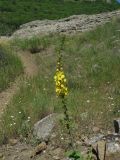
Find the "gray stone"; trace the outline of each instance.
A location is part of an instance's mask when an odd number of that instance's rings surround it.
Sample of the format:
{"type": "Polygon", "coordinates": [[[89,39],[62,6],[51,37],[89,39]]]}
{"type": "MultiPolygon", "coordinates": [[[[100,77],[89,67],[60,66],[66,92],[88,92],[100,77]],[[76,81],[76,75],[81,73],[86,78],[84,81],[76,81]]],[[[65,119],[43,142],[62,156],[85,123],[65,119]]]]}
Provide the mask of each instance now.
{"type": "Polygon", "coordinates": [[[96,144],[99,140],[100,142],[104,136],[103,134],[98,134],[88,140],[87,141],[86,143],[90,145],[96,144]]]}
{"type": "Polygon", "coordinates": [[[115,142],[109,142],[111,143],[107,143],[107,152],[111,154],[115,153],[120,152],[120,144],[115,142]]]}
{"type": "Polygon", "coordinates": [[[37,122],[34,126],[33,133],[35,137],[36,135],[36,138],[41,140],[45,141],[49,138],[54,127],[55,126],[56,114],[51,114],[46,117],[37,122]]]}

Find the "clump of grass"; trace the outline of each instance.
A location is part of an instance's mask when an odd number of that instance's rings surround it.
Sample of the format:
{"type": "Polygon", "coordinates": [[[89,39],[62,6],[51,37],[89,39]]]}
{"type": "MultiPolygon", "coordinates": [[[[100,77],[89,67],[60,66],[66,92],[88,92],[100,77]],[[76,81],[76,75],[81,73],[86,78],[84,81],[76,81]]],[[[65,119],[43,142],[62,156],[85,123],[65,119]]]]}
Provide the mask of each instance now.
{"type": "Polygon", "coordinates": [[[3,46],[0,46],[0,92],[9,86],[10,82],[14,81],[15,78],[22,73],[23,69],[22,63],[21,62],[18,57],[14,54],[11,52],[14,52],[10,49],[3,46]]]}
{"type": "Polygon", "coordinates": [[[42,37],[34,37],[21,40],[23,39],[17,39],[17,38],[15,39],[11,42],[12,46],[17,46],[18,48],[24,50],[22,51],[26,50],[33,54],[38,53],[45,50],[46,49],[47,49],[50,44],[49,36],[48,38],[47,36],[45,37],[40,38],[42,37]]]}
{"type": "MultiPolygon", "coordinates": [[[[119,30],[120,26],[119,19],[100,27],[95,30],[70,37],[66,36],[65,44],[63,49],[64,61],[63,59],[64,68],[66,71],[66,75],[68,78],[68,84],[70,91],[67,101],[67,105],[69,106],[69,110],[70,118],[76,122],[78,129],[79,133],[88,135],[93,132],[92,130],[93,126],[98,126],[102,130],[106,131],[112,129],[112,124],[113,118],[120,116],[119,108],[120,104],[120,73],[119,75],[120,67],[120,32],[119,30]]],[[[50,54],[36,54],[36,62],[38,66],[39,70],[39,75],[32,79],[26,81],[23,85],[18,93],[14,96],[13,100],[7,109],[3,117],[4,125],[2,129],[4,133],[2,137],[8,138],[15,135],[18,136],[24,133],[22,129],[23,128],[23,123],[27,121],[29,116],[30,118],[31,116],[30,127],[39,119],[52,112],[62,112],[60,101],[55,99],[53,77],[55,72],[56,58],[56,51],[52,48],[57,48],[61,41],[61,35],[56,35],[48,40],[48,45],[50,40],[49,50],[47,52],[50,54]],[[16,124],[11,127],[10,125],[13,121],[11,119],[11,115],[15,117],[15,122],[16,124]],[[20,111],[23,114],[19,114],[20,111]]]]}

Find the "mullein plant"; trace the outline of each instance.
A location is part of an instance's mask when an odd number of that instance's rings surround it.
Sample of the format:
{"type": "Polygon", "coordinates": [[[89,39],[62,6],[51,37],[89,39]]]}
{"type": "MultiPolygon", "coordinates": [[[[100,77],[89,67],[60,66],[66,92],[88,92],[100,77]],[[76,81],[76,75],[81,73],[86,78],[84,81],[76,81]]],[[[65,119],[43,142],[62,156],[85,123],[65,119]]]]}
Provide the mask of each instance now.
{"type": "Polygon", "coordinates": [[[62,41],[60,49],[58,51],[58,57],[56,71],[54,78],[55,84],[55,89],[57,97],[59,97],[61,100],[64,112],[64,121],[66,126],[67,132],[68,130],[69,140],[69,145],[72,149],[72,153],[68,156],[71,158],[73,158],[73,160],[76,160],[80,158],[79,155],[78,156],[74,148],[73,137],[72,138],[71,127],[70,118],[68,113],[68,109],[66,103],[66,98],[68,94],[68,90],[67,81],[63,68],[62,61],[62,54],[61,52],[63,48],[64,44],[65,38],[63,38],[62,41]]]}

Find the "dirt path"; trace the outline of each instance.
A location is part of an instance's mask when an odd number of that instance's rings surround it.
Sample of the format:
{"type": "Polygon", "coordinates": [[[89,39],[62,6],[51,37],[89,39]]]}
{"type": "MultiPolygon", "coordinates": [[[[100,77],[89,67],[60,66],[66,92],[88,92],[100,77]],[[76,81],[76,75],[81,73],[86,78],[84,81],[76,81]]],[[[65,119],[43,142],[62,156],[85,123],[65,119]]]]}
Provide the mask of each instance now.
{"type": "MultiPolygon", "coordinates": [[[[25,53],[19,52],[17,54],[21,60],[23,64],[24,68],[24,75],[17,77],[15,81],[10,84],[10,87],[0,93],[0,118],[2,115],[4,110],[11,100],[14,94],[19,90],[20,84],[21,81],[23,76],[32,77],[36,75],[37,75],[38,69],[35,63],[35,59],[34,55],[32,55],[28,52],[23,52],[25,53]]],[[[0,38],[0,42],[2,41],[0,38]]],[[[5,37],[4,40],[5,42],[5,37]]]]}
{"type": "Polygon", "coordinates": [[[4,110],[9,103],[13,96],[17,91],[19,89],[19,85],[20,77],[19,77],[12,83],[11,83],[9,88],[5,90],[0,93],[0,119],[2,115],[4,111],[4,110]]]}
{"type": "Polygon", "coordinates": [[[35,56],[32,54],[28,52],[18,52],[18,56],[19,56],[23,64],[24,68],[25,75],[29,76],[27,77],[32,77],[37,75],[38,71],[38,68],[35,62],[35,56]]]}

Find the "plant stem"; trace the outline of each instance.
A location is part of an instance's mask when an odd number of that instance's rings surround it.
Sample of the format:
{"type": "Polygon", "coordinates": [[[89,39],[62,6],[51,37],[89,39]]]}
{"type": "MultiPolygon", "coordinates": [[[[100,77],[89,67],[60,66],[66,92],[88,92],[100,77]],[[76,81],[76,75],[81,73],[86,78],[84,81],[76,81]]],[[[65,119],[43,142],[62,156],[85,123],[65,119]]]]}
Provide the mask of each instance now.
{"type": "Polygon", "coordinates": [[[60,98],[62,98],[63,109],[64,111],[64,117],[65,115],[64,119],[66,123],[65,122],[66,126],[70,140],[69,146],[73,149],[74,152],[74,146],[73,139],[71,131],[70,122],[70,118],[69,117],[67,105],[66,105],[64,96],[60,98]]]}

